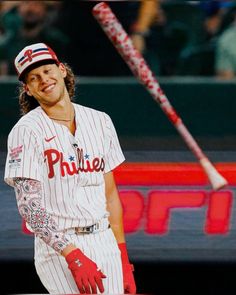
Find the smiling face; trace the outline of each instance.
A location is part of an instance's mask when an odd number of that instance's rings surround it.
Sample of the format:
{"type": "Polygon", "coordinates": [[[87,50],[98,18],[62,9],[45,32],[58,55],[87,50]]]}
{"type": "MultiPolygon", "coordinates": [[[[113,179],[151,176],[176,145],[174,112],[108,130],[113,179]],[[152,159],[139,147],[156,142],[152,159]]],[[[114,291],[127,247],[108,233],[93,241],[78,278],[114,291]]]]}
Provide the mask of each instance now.
{"type": "Polygon", "coordinates": [[[67,74],[64,64],[59,64],[59,67],[55,64],[47,64],[38,67],[32,70],[26,75],[25,80],[25,89],[28,95],[33,96],[38,102],[42,107],[47,107],[53,106],[65,98],[65,95],[68,95],[65,84],[64,79],[67,74]]]}

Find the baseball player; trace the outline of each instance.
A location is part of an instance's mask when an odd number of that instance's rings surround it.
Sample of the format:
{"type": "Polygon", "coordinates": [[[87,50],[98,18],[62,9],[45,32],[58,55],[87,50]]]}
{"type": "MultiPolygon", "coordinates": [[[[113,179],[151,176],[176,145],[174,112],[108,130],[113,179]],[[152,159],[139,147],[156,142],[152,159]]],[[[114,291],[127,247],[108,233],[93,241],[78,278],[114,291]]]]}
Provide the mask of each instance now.
{"type": "Polygon", "coordinates": [[[15,65],[19,79],[22,83],[19,99],[21,110],[24,115],[16,124],[11,131],[8,138],[8,151],[5,170],[5,181],[15,189],[18,208],[28,227],[35,234],[35,265],[38,276],[49,293],[55,294],[96,293],[135,293],[136,289],[132,266],[129,261],[123,228],[122,209],[112,170],[124,161],[124,157],[120,147],[115,129],[109,116],[104,113],[72,102],[75,82],[73,73],[69,66],[60,62],[53,50],[43,43],[37,43],[26,47],[15,57],[15,65]]]}

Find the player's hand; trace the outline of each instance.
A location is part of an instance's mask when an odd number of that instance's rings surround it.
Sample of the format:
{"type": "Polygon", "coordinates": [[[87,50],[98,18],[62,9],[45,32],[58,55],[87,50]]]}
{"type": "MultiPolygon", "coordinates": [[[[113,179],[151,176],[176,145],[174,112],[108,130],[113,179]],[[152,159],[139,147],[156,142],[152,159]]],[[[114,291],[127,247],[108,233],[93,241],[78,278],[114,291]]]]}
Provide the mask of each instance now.
{"type": "Polygon", "coordinates": [[[122,263],[123,274],[124,292],[126,294],[135,294],[136,292],[136,286],[133,274],[134,268],[132,264],[128,264],[122,263]]]}
{"type": "Polygon", "coordinates": [[[106,278],[106,277],[98,268],[96,264],[86,256],[78,249],[74,249],[76,250],[71,251],[65,258],[68,264],[68,266],[72,273],[77,286],[80,292],[80,293],[85,294],[83,293],[90,294],[97,294],[97,287],[102,294],[104,292],[104,288],[103,284],[102,279],[106,278]]]}
{"type": "Polygon", "coordinates": [[[119,243],[118,246],[121,252],[122,267],[123,273],[123,274],[124,294],[136,294],[136,286],[134,277],[133,273],[134,269],[133,265],[129,263],[128,253],[127,252],[126,243],[119,243]]]}

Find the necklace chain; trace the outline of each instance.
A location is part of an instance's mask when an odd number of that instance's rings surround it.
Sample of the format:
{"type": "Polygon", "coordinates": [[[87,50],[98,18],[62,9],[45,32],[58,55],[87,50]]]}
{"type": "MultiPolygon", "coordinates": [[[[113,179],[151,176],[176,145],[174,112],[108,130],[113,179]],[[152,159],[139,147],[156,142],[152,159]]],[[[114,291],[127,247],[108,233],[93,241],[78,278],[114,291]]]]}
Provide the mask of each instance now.
{"type": "Polygon", "coordinates": [[[48,118],[59,121],[63,121],[68,122],[73,120],[74,118],[74,117],[70,119],[63,119],[51,117],[48,118]]]}

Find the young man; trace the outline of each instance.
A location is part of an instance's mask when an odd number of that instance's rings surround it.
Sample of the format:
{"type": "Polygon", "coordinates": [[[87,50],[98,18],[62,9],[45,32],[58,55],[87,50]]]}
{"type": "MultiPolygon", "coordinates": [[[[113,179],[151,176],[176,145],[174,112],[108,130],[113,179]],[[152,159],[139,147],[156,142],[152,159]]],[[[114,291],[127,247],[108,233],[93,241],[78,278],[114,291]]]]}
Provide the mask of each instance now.
{"type": "Polygon", "coordinates": [[[132,266],[129,262],[124,236],[122,216],[122,209],[112,170],[121,163],[124,159],[112,121],[107,114],[71,102],[74,92],[74,76],[68,65],[60,63],[54,51],[42,42],[25,47],[16,57],[15,64],[22,87],[19,98],[21,110],[24,115],[11,130],[8,140],[8,153],[5,172],[5,181],[15,189],[18,208],[21,215],[35,235],[35,264],[37,272],[45,288],[51,293],[63,294],[84,293],[136,293],[132,266]]]}

